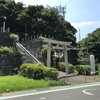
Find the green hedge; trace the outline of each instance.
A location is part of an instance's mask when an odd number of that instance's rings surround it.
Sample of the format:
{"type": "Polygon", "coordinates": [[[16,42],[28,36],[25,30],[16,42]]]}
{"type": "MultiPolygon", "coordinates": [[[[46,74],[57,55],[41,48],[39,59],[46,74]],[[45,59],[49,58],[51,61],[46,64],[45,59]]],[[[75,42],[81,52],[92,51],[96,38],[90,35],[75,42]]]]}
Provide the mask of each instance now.
{"type": "MultiPolygon", "coordinates": [[[[68,71],[69,75],[71,73],[73,73],[81,75],[86,75],[84,74],[89,75],[90,75],[91,71],[91,69],[90,65],[81,65],[73,66],[72,64],[68,64],[68,71]]],[[[65,72],[65,62],[59,62],[59,64],[57,65],[59,65],[58,69],[61,71],[65,72]]],[[[99,73],[100,71],[100,66],[99,68],[99,73]]]]}
{"type": "Polygon", "coordinates": [[[19,75],[30,78],[35,79],[43,79],[47,78],[52,79],[57,79],[58,73],[56,69],[55,68],[51,68],[44,66],[41,64],[36,64],[24,63],[26,64],[22,64],[19,71],[19,75]]]}
{"type": "Polygon", "coordinates": [[[98,66],[98,73],[100,76],[100,63],[98,66]]]}
{"type": "Polygon", "coordinates": [[[77,65],[76,70],[77,70],[79,75],[86,75],[84,74],[89,75],[90,75],[91,71],[91,69],[90,65],[77,65]]]}
{"type": "MultiPolygon", "coordinates": [[[[76,73],[77,74],[78,73],[75,67],[76,66],[71,65],[73,64],[68,64],[68,71],[69,75],[71,73],[76,73]]],[[[59,62],[58,67],[59,65],[58,69],[61,71],[65,72],[65,62],[59,62]]]]}

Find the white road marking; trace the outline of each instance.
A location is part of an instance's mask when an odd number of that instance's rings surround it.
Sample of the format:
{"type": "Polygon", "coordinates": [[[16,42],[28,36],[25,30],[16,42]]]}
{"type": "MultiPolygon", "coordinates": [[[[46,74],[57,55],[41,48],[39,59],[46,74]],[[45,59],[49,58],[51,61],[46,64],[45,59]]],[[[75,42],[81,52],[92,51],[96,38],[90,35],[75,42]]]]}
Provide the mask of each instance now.
{"type": "Polygon", "coordinates": [[[45,100],[47,98],[45,97],[41,98],[39,99],[41,100],[45,100]]]}
{"type": "Polygon", "coordinates": [[[100,82],[95,82],[97,83],[92,84],[94,83],[91,84],[91,83],[79,85],[73,86],[69,86],[68,88],[68,86],[63,88],[53,89],[52,90],[40,91],[27,93],[24,94],[24,93],[12,95],[6,96],[0,96],[0,100],[2,100],[14,98],[27,96],[39,94],[42,94],[47,93],[60,91],[69,90],[82,88],[86,87],[84,88],[94,86],[100,86],[100,82]]]}
{"type": "Polygon", "coordinates": [[[94,95],[91,93],[86,91],[94,90],[96,89],[85,89],[84,91],[83,89],[83,93],[89,95],[94,95]]]}

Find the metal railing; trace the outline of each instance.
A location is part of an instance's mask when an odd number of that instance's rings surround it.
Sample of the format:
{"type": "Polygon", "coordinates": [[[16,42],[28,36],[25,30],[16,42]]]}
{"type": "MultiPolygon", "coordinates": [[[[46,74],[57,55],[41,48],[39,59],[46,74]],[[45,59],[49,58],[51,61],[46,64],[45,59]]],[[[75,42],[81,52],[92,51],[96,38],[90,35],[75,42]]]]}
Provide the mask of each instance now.
{"type": "Polygon", "coordinates": [[[31,57],[33,61],[33,63],[39,63],[40,61],[34,56],[22,45],[18,42],[16,42],[17,47],[19,48],[31,57]]]}

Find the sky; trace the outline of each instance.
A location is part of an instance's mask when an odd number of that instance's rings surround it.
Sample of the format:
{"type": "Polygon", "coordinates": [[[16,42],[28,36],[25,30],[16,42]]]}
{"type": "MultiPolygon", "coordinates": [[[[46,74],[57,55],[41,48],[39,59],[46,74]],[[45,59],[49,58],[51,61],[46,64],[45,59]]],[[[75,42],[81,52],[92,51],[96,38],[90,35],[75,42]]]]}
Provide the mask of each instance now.
{"type": "Polygon", "coordinates": [[[66,9],[65,20],[71,23],[71,25],[75,27],[77,29],[76,38],[77,36],[77,41],[81,40],[86,37],[87,37],[88,33],[91,33],[98,28],[100,28],[100,12],[99,14],[100,6],[100,0],[13,0],[16,2],[23,2],[26,6],[31,5],[42,5],[46,7],[47,5],[51,7],[61,6],[59,5],[63,6],[61,7],[66,6],[66,9]]]}

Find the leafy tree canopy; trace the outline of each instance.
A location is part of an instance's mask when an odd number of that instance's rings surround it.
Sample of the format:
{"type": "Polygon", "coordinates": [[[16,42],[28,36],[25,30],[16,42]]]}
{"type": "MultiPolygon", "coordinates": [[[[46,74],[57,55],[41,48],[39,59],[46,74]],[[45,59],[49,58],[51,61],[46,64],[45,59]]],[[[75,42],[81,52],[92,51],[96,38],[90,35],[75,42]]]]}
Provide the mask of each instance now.
{"type": "MultiPolygon", "coordinates": [[[[66,41],[70,42],[68,41],[72,42],[72,45],[76,46],[76,39],[75,34],[77,31],[70,23],[64,20],[63,16],[58,13],[55,9],[56,8],[48,7],[44,8],[42,5],[38,5],[34,6],[35,5],[30,5],[27,7],[22,3],[21,2],[15,3],[15,1],[11,0],[6,0],[6,2],[2,3],[0,3],[0,16],[6,16],[6,28],[9,27],[10,27],[10,31],[13,33],[15,33],[19,34],[21,38],[24,37],[27,32],[28,36],[41,35],[42,33],[43,37],[45,35],[53,37],[58,40],[66,41]]],[[[0,22],[0,26],[2,26],[2,24],[3,20],[1,21],[0,22]]]]}
{"type": "MultiPolygon", "coordinates": [[[[100,37],[99,39],[100,35],[100,28],[97,29],[91,33],[89,33],[87,37],[81,41],[79,43],[80,48],[79,49],[79,56],[83,57],[87,57],[88,55],[88,58],[90,54],[94,54],[94,55],[96,59],[96,61],[100,63],[100,37]]],[[[80,58],[79,57],[79,59],[80,59],[80,58]]]]}

